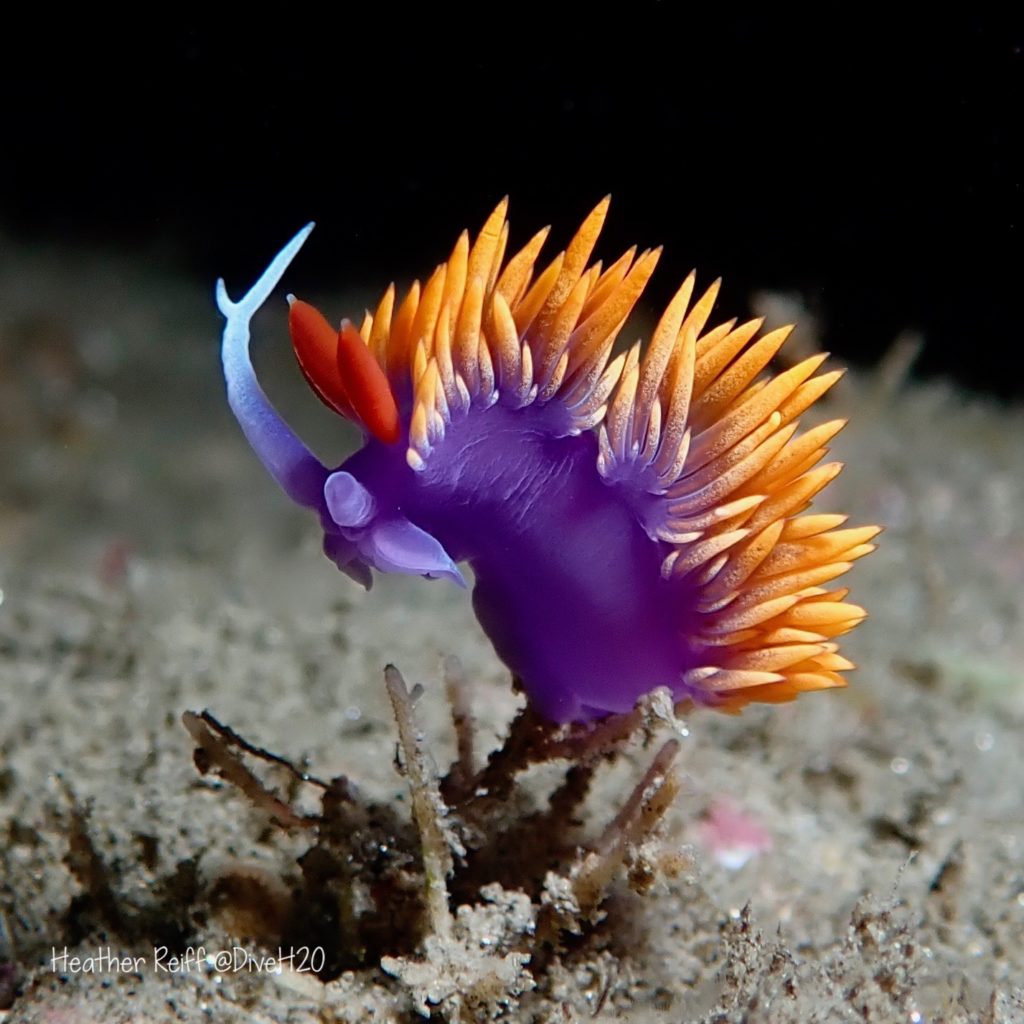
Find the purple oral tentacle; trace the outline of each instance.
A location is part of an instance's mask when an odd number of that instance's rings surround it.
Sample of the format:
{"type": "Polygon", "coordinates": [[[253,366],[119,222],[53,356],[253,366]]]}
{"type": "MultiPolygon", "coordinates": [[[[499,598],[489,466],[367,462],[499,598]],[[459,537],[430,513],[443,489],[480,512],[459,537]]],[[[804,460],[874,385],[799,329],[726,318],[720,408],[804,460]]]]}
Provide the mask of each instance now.
{"type": "Polygon", "coordinates": [[[325,555],[343,572],[369,592],[372,587],[373,579],[370,567],[361,559],[357,545],[338,533],[329,532],[325,534],[323,546],[325,555]]]}
{"type": "Polygon", "coordinates": [[[327,478],[324,487],[324,496],[331,519],[341,528],[353,530],[366,526],[373,518],[376,512],[376,503],[368,490],[352,474],[342,471],[336,471],[327,478]]]}
{"type": "Polygon", "coordinates": [[[360,550],[369,562],[381,571],[423,576],[433,579],[447,579],[465,589],[466,584],[461,572],[437,539],[404,517],[398,517],[376,524],[359,543],[360,550]]]}
{"type": "Polygon", "coordinates": [[[251,319],[266,301],[313,228],[311,222],[285,246],[245,296],[236,302],[229,298],[223,278],[217,282],[217,304],[226,319],[222,342],[222,361],[230,407],[254,451],[287,495],[295,501],[320,513],[322,518],[327,513],[323,491],[328,471],[279,416],[258,382],[249,353],[251,319]]]}

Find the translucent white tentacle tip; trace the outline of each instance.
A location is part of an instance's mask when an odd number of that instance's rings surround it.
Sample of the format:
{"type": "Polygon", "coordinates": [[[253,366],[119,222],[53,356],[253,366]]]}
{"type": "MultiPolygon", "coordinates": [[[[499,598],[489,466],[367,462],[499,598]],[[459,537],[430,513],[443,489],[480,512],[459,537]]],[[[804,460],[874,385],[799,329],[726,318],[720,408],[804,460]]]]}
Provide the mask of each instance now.
{"type": "Polygon", "coordinates": [[[315,222],[311,221],[300,230],[277,254],[257,281],[240,301],[234,302],[229,298],[223,278],[218,279],[216,287],[217,306],[225,317],[229,317],[237,310],[241,309],[247,320],[263,305],[303,245],[315,226],[315,222]]]}

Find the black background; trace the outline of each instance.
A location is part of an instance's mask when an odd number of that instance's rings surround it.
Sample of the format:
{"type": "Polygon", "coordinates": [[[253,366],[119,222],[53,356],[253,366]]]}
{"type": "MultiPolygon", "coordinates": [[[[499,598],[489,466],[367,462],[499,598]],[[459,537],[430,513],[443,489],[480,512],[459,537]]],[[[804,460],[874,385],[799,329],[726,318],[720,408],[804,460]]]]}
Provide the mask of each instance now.
{"type": "Polygon", "coordinates": [[[827,15],[706,14],[682,5],[639,2],[622,4],[608,21],[591,5],[437,8],[409,17],[392,8],[375,17],[336,8],[328,24],[282,7],[266,25],[230,31],[150,10],[148,22],[69,26],[6,33],[2,68],[4,143],[0,156],[0,230],[22,241],[116,247],[211,280],[222,273],[239,289],[304,221],[320,222],[301,264],[304,285],[382,284],[422,273],[441,259],[463,225],[476,229],[501,195],[510,194],[514,245],[548,222],[555,225],[552,254],[605,192],[615,197],[600,256],[613,257],[629,244],[667,245],[652,297],[663,299],[693,265],[705,281],[724,274],[723,315],[741,314],[753,288],[798,289],[825,321],[824,343],[845,360],[870,366],[903,328],[921,330],[927,343],[917,372],[946,375],[1005,397],[1022,394],[1018,316],[1021,93],[1021,26],[983,11],[915,18],[860,6],[829,5],[827,15]]]}

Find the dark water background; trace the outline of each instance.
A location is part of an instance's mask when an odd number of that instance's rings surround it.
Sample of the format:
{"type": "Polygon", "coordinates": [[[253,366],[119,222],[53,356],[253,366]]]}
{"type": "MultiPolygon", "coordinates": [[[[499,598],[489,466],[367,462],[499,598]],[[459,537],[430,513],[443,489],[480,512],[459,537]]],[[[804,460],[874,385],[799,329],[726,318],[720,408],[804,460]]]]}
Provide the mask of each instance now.
{"type": "Polygon", "coordinates": [[[19,240],[110,247],[207,281],[220,274],[246,282],[305,220],[321,223],[305,258],[305,279],[326,288],[372,286],[434,266],[460,226],[477,227],[502,194],[512,195],[513,244],[549,222],[560,246],[596,199],[611,191],[615,199],[602,253],[664,243],[667,250],[650,296],[656,306],[694,265],[707,280],[724,275],[733,313],[755,287],[797,290],[824,323],[823,341],[842,361],[869,366],[904,328],[922,332],[927,343],[917,369],[1007,397],[1022,394],[1020,380],[1006,369],[1015,327],[1020,198],[1021,24],[980,9],[924,18],[852,7],[792,18],[771,14],[712,14],[679,4],[638,2],[604,19],[589,6],[433,9],[410,16],[350,9],[321,24],[282,9],[267,24],[220,30],[186,17],[168,23],[54,24],[7,35],[0,70],[5,142],[0,153],[0,230],[19,240]]]}

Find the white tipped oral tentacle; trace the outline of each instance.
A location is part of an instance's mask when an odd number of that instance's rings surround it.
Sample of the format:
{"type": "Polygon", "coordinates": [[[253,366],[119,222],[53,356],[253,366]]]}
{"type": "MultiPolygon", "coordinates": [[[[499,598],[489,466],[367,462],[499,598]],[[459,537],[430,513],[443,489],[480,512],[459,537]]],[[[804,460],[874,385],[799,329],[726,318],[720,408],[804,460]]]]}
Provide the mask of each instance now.
{"type": "Polygon", "coordinates": [[[267,469],[289,497],[301,504],[321,512],[326,512],[323,493],[327,470],[279,416],[258,382],[249,353],[251,319],[267,300],[314,227],[311,221],[277,254],[257,281],[238,302],[229,299],[223,278],[217,280],[216,302],[226,321],[222,337],[222,361],[230,406],[250,444],[267,469]]]}

